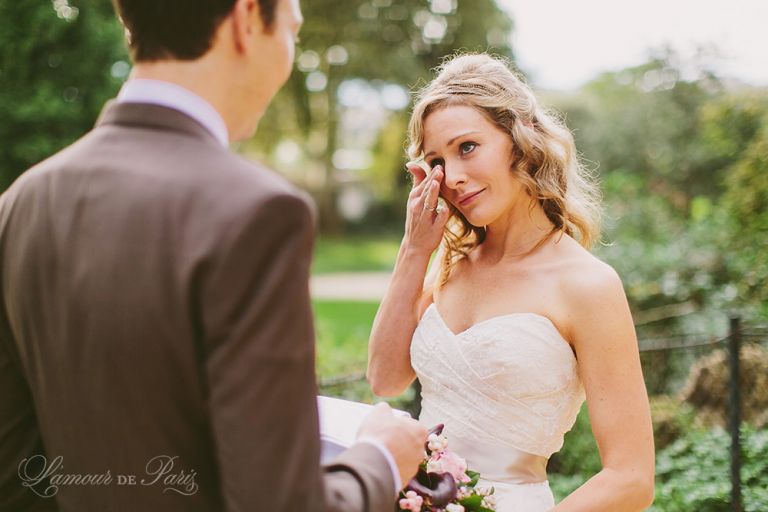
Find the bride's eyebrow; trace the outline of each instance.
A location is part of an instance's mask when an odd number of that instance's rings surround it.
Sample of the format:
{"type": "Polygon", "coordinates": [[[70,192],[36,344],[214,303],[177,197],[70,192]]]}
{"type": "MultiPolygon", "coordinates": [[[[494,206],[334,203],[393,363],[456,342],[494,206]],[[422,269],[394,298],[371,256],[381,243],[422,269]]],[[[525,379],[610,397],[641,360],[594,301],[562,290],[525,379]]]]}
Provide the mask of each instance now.
{"type": "MultiPolygon", "coordinates": [[[[470,131],[464,132],[457,135],[450,139],[447,144],[447,147],[449,147],[455,143],[455,141],[459,139],[464,136],[476,133],[480,133],[480,132],[476,130],[472,130],[470,131]]],[[[435,151],[431,151],[424,155],[424,159],[428,158],[432,155],[436,153],[435,151]]]]}

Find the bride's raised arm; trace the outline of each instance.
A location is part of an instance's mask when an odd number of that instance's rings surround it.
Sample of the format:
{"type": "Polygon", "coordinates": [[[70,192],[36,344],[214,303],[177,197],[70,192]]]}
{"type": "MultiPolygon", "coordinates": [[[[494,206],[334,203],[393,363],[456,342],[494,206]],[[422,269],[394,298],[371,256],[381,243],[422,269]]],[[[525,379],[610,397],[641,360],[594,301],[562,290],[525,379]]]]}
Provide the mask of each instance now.
{"type": "Polygon", "coordinates": [[[403,392],[415,378],[410,359],[410,343],[421,313],[431,297],[429,279],[424,280],[431,255],[439,245],[448,216],[447,208],[437,209],[440,184],[443,177],[443,169],[438,165],[428,173],[417,165],[409,165],[408,169],[414,177],[414,184],[408,200],[405,234],[399,250],[395,267],[389,287],[375,317],[369,341],[367,377],[374,393],[379,396],[394,396],[403,392]]]}

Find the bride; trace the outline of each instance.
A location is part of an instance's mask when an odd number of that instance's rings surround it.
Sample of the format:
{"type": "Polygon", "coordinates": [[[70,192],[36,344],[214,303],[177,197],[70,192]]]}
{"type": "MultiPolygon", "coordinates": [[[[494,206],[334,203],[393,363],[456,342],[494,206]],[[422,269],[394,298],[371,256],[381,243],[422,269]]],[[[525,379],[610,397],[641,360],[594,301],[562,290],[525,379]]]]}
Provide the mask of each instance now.
{"type": "Polygon", "coordinates": [[[570,131],[539,106],[531,90],[500,61],[481,54],[457,56],[443,63],[436,78],[419,93],[409,126],[409,170],[415,181],[408,200],[406,228],[389,290],[379,308],[370,338],[368,377],[374,392],[382,397],[401,394],[417,376],[422,385],[422,421],[429,426],[443,422],[451,447],[495,489],[498,512],[634,511],[646,509],[653,500],[654,448],[648,400],[643,380],[633,323],[620,279],[613,269],[587,251],[598,235],[598,196],[580,166],[570,131]],[[603,469],[556,506],[545,475],[548,457],[560,449],[585,397],[603,469]],[[426,270],[436,249],[434,264],[426,270]]]}

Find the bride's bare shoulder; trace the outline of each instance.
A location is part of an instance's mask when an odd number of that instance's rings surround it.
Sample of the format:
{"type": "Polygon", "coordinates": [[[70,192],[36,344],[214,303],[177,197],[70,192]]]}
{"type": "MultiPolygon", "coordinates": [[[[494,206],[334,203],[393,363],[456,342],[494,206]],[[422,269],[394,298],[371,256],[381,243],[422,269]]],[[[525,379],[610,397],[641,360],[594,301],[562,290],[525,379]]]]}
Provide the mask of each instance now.
{"type": "Polygon", "coordinates": [[[601,305],[606,306],[610,303],[626,300],[620,276],[613,267],[600,259],[573,239],[564,237],[560,243],[564,246],[559,249],[561,253],[558,264],[561,290],[570,304],[601,305]]]}
{"type": "Polygon", "coordinates": [[[558,304],[560,305],[561,327],[573,345],[577,347],[579,340],[592,339],[595,335],[595,326],[605,324],[607,319],[631,326],[631,316],[621,279],[613,267],[598,258],[573,239],[569,239],[560,247],[557,262],[558,304]]]}

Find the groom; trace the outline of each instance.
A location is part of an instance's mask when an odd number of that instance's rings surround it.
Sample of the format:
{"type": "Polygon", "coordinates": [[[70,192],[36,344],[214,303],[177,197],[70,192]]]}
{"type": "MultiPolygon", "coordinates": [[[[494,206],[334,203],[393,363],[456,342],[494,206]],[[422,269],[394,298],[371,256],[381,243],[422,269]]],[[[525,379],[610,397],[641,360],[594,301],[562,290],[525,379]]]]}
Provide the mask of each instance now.
{"type": "Polygon", "coordinates": [[[315,215],[304,196],[278,176],[227,151],[228,141],[249,138],[268,104],[290,73],[301,15],[297,0],[116,0],[119,14],[128,31],[135,70],[116,100],[106,106],[93,132],[22,175],[0,200],[0,511],[55,510],[64,512],[353,511],[391,511],[399,486],[417,470],[426,433],[414,420],[396,418],[386,406],[379,406],[361,427],[358,442],[326,468],[320,468],[313,337],[308,282],[315,215]]]}

